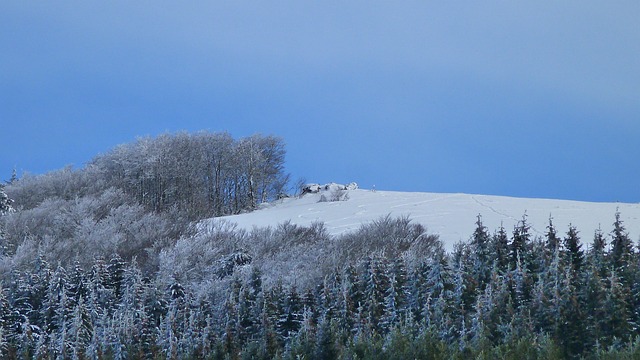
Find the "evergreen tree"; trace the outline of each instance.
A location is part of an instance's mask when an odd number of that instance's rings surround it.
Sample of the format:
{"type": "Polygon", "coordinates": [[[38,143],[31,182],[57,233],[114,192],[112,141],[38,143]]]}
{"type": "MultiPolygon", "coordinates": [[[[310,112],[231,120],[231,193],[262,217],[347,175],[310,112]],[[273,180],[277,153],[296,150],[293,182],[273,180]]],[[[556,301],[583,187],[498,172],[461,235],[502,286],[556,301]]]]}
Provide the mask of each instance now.
{"type": "MultiPolygon", "coordinates": [[[[59,285],[55,284],[50,294],[54,296],[55,302],[51,304],[53,307],[53,312],[51,322],[51,340],[49,348],[51,352],[60,358],[70,358],[71,338],[68,331],[70,326],[70,320],[69,303],[64,285],[63,283],[59,285]]],[[[54,281],[56,281],[56,275],[54,272],[54,281]]]]}
{"type": "Polygon", "coordinates": [[[515,270],[518,265],[518,261],[522,261],[522,265],[526,268],[528,264],[526,262],[528,255],[528,248],[530,239],[530,235],[529,233],[530,227],[526,220],[526,213],[514,229],[510,249],[510,258],[511,270],[515,270]]]}
{"type": "Polygon", "coordinates": [[[511,287],[512,299],[515,310],[521,307],[526,306],[529,299],[529,295],[527,285],[529,281],[528,275],[525,268],[522,260],[518,254],[516,261],[516,265],[515,269],[511,273],[511,287]]]}
{"type": "Polygon", "coordinates": [[[18,177],[16,168],[14,167],[12,171],[12,174],[10,180],[9,179],[8,184],[14,184],[19,180],[18,177]]]}
{"type": "Polygon", "coordinates": [[[44,308],[47,297],[47,291],[52,279],[52,272],[48,263],[45,259],[43,255],[40,255],[33,265],[33,270],[29,274],[29,303],[32,310],[30,313],[29,320],[31,324],[39,327],[39,331],[44,330],[41,328],[46,322],[46,317],[44,308]]]}
{"type": "Polygon", "coordinates": [[[238,333],[241,340],[243,341],[257,337],[258,333],[258,329],[255,317],[256,298],[252,291],[244,285],[239,297],[238,312],[238,333]]]}
{"type": "Polygon", "coordinates": [[[333,327],[330,319],[325,316],[319,318],[315,350],[315,359],[333,359],[338,358],[338,353],[335,344],[335,339],[338,335],[335,328],[333,327]]]}
{"type": "Polygon", "coordinates": [[[386,295],[384,299],[384,316],[381,318],[380,327],[383,333],[384,334],[388,333],[393,327],[400,320],[401,316],[399,304],[400,292],[398,282],[394,273],[391,273],[388,277],[389,286],[386,291],[386,295]]]}
{"type": "Polygon", "coordinates": [[[68,296],[71,303],[71,307],[75,307],[82,299],[86,302],[89,290],[87,285],[87,281],[85,277],[84,271],[79,262],[80,261],[76,261],[73,268],[73,271],[69,277],[67,289],[68,296]]]}
{"type": "Polygon", "coordinates": [[[452,322],[451,332],[450,336],[458,340],[459,346],[462,349],[466,347],[467,327],[467,322],[466,324],[468,303],[470,297],[468,296],[467,283],[468,283],[466,273],[468,271],[462,263],[466,260],[464,256],[458,260],[458,265],[454,267],[453,274],[453,287],[449,301],[448,308],[452,322]]]}
{"type": "Polygon", "coordinates": [[[532,312],[536,329],[538,331],[549,334],[555,338],[557,338],[560,332],[560,318],[562,302],[561,298],[563,273],[560,256],[560,250],[557,246],[547,265],[543,270],[540,275],[533,291],[532,300],[532,312]]]}
{"type": "Polygon", "coordinates": [[[607,276],[600,269],[601,265],[597,262],[596,258],[589,255],[587,263],[583,272],[584,281],[581,297],[584,303],[584,326],[586,333],[585,346],[588,348],[594,348],[606,334],[606,320],[609,316],[605,311],[603,307],[606,296],[606,284],[607,276]]]}
{"type": "Polygon", "coordinates": [[[637,280],[640,276],[638,272],[639,267],[637,261],[637,255],[634,251],[632,242],[620,217],[620,213],[616,212],[615,217],[614,228],[611,233],[611,249],[609,257],[614,271],[619,278],[620,293],[625,295],[624,303],[627,307],[625,314],[629,314],[627,320],[631,328],[635,328],[636,324],[640,321],[640,313],[636,310],[640,308],[640,297],[635,295],[640,294],[640,285],[637,280]]]}
{"type": "Polygon", "coordinates": [[[547,258],[551,258],[555,254],[557,250],[559,250],[561,244],[560,240],[557,235],[557,232],[553,223],[553,218],[549,216],[549,223],[547,227],[547,231],[545,234],[545,246],[547,258]]]}
{"type": "Polygon", "coordinates": [[[607,347],[613,344],[614,339],[624,342],[629,340],[632,330],[632,315],[629,304],[630,294],[628,290],[622,283],[615,269],[613,269],[610,274],[607,280],[607,285],[605,289],[605,298],[602,304],[603,313],[606,314],[601,324],[604,336],[598,340],[603,347],[607,347]]]}
{"type": "Polygon", "coordinates": [[[407,267],[403,257],[398,257],[393,260],[390,270],[395,279],[397,291],[395,302],[400,315],[405,318],[409,312],[409,303],[412,296],[412,288],[409,282],[407,267]]]}
{"type": "Polygon", "coordinates": [[[426,286],[428,276],[429,268],[428,264],[426,262],[422,262],[416,266],[415,266],[411,274],[410,283],[410,290],[411,296],[409,300],[409,309],[410,309],[412,318],[418,323],[422,321],[422,312],[428,300],[429,290],[426,286]]]}
{"type": "Polygon", "coordinates": [[[113,304],[115,304],[115,293],[108,287],[109,277],[105,261],[101,258],[96,258],[93,263],[88,283],[91,296],[90,306],[93,310],[94,316],[94,320],[101,318],[104,314],[112,312],[113,304]]]}
{"type": "Polygon", "coordinates": [[[105,288],[112,290],[117,303],[121,299],[124,279],[125,278],[126,264],[120,256],[116,254],[111,259],[109,263],[106,268],[107,274],[105,288]]]}
{"type": "Polygon", "coordinates": [[[298,331],[302,322],[303,313],[303,309],[300,297],[295,286],[291,286],[284,297],[281,299],[282,303],[281,307],[282,311],[278,320],[277,325],[278,330],[282,337],[287,340],[298,331]]]}
{"type": "MultiPolygon", "coordinates": [[[[8,197],[4,190],[4,185],[0,183],[0,217],[5,215],[14,211],[12,206],[13,200],[8,197]]],[[[5,243],[5,233],[3,228],[3,224],[0,220],[0,256],[6,255],[10,250],[8,244],[5,243]]]]}
{"type": "MultiPolygon", "coordinates": [[[[67,287],[68,279],[66,271],[63,267],[58,266],[51,276],[51,280],[48,287],[46,297],[43,304],[44,324],[47,333],[53,335],[62,335],[66,334],[66,326],[71,310],[71,304],[67,295],[67,287]]],[[[62,343],[56,345],[57,351],[61,351],[64,347],[62,343]]]]}
{"type": "Polygon", "coordinates": [[[355,266],[351,265],[345,268],[343,278],[343,290],[344,308],[345,312],[343,321],[347,329],[354,330],[357,324],[358,316],[362,309],[364,302],[364,295],[361,282],[355,266]]]}
{"type": "Polygon", "coordinates": [[[470,246],[470,253],[472,265],[472,276],[474,283],[474,290],[476,287],[479,292],[483,291],[490,278],[491,269],[493,268],[493,260],[490,252],[491,238],[487,228],[483,225],[481,215],[477,215],[476,228],[472,236],[470,246]]]}
{"type": "Polygon", "coordinates": [[[389,285],[389,280],[386,274],[386,264],[379,259],[372,259],[366,267],[365,266],[366,271],[363,275],[365,276],[364,287],[364,299],[365,303],[364,309],[367,315],[368,322],[377,333],[382,333],[381,321],[384,314],[384,309],[385,295],[389,285]]]}
{"type": "Polygon", "coordinates": [[[564,240],[565,256],[565,262],[572,272],[572,278],[577,279],[581,271],[584,260],[584,253],[582,249],[582,245],[580,244],[580,240],[577,229],[571,225],[564,240]]]}
{"type": "Polygon", "coordinates": [[[84,359],[86,356],[86,351],[93,335],[93,326],[89,312],[82,298],[79,301],[75,306],[68,325],[69,343],[71,355],[71,359],[84,359]]]}
{"type": "MultiPolygon", "coordinates": [[[[176,334],[175,328],[177,324],[177,316],[178,308],[176,303],[174,300],[169,306],[166,316],[163,317],[160,323],[159,334],[157,341],[157,345],[166,358],[171,359],[178,359],[178,334],[176,334]]],[[[232,336],[228,332],[224,334],[227,341],[227,352],[232,351],[231,349],[235,346],[232,336]]]]}
{"type": "Polygon", "coordinates": [[[578,357],[584,352],[585,338],[586,334],[583,309],[583,302],[580,296],[581,285],[576,280],[577,276],[571,266],[566,268],[562,283],[560,320],[559,339],[564,348],[567,357],[578,357]]]}
{"type": "Polygon", "coordinates": [[[14,201],[8,197],[8,196],[5,192],[5,186],[2,184],[0,184],[0,216],[1,216],[5,215],[14,211],[12,205],[14,201]]]}
{"type": "Polygon", "coordinates": [[[616,212],[615,217],[614,228],[611,235],[612,237],[610,258],[613,266],[619,273],[623,283],[628,285],[631,281],[632,263],[634,253],[633,248],[633,244],[623,224],[623,222],[620,218],[620,213],[616,212]]]}
{"type": "Polygon", "coordinates": [[[588,262],[597,269],[597,274],[602,278],[606,278],[607,269],[608,267],[606,259],[607,255],[605,249],[607,244],[606,243],[605,237],[601,229],[597,229],[594,234],[594,238],[591,246],[588,252],[588,262]]]}
{"type": "Polygon", "coordinates": [[[264,308],[262,312],[261,326],[262,330],[261,339],[263,352],[267,358],[273,358],[281,348],[283,344],[283,340],[277,330],[277,326],[278,320],[283,312],[279,299],[283,298],[284,292],[281,281],[279,281],[270,289],[265,294],[264,308]]]}
{"type": "Polygon", "coordinates": [[[494,261],[495,261],[497,270],[502,274],[509,270],[509,255],[510,251],[509,242],[508,236],[504,227],[502,225],[497,232],[495,232],[492,238],[492,246],[494,254],[494,261]]]}

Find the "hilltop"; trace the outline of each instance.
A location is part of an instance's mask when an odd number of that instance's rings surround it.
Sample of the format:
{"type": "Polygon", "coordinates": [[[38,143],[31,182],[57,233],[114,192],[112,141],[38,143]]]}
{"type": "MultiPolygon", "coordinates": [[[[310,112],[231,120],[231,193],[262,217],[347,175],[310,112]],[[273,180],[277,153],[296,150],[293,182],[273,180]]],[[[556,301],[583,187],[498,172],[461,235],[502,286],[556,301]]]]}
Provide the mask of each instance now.
{"type": "Polygon", "coordinates": [[[376,191],[362,189],[344,190],[344,198],[338,201],[321,201],[323,195],[326,199],[332,190],[325,190],[296,197],[281,199],[268,204],[263,204],[258,210],[248,213],[221,217],[249,231],[254,227],[273,226],[286,221],[302,226],[308,226],[315,222],[323,222],[331,235],[339,235],[357,230],[362,224],[374,221],[386,215],[393,217],[407,216],[414,222],[422,224],[429,233],[439,235],[447,250],[451,250],[455,242],[468,240],[475,228],[476,217],[481,214],[483,223],[492,231],[497,229],[502,225],[509,232],[525,215],[534,236],[543,236],[551,218],[558,231],[562,233],[566,232],[570,224],[580,230],[584,243],[590,243],[594,231],[600,227],[605,234],[610,231],[616,211],[620,212],[623,221],[632,239],[636,240],[640,234],[640,204],[618,203],[603,203],[548,199],[538,199],[456,193],[443,193],[376,191]]]}

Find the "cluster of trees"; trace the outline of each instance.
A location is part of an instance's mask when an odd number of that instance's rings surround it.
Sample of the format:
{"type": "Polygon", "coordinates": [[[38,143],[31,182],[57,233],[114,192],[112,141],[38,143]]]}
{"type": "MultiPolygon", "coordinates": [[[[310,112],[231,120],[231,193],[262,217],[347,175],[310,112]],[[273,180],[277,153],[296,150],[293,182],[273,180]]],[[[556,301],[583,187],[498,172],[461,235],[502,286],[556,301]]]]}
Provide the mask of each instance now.
{"type": "Polygon", "coordinates": [[[7,213],[11,205],[16,211],[0,218],[0,228],[3,234],[0,238],[0,268],[6,271],[27,267],[40,254],[45,254],[48,261],[68,266],[78,259],[85,268],[90,267],[93,257],[117,254],[128,261],[135,257],[145,273],[157,270],[160,253],[165,248],[172,247],[179,238],[190,236],[193,223],[206,218],[252,210],[261,202],[274,200],[284,191],[289,177],[284,171],[285,150],[283,141],[279,137],[256,135],[236,140],[226,133],[199,132],[194,134],[183,133],[162,135],[155,138],[142,138],[132,143],[119,146],[108,152],[98,156],[81,169],[66,168],[36,176],[13,177],[0,194],[0,212],[7,213]]]}
{"type": "Polygon", "coordinates": [[[253,210],[259,203],[272,200],[283,193],[289,178],[284,173],[285,148],[282,139],[274,136],[255,135],[235,141],[228,133],[201,132],[194,134],[163,135],[153,139],[143,138],[131,144],[122,145],[109,152],[94,159],[89,166],[99,172],[110,185],[124,190],[127,194],[136,198],[140,204],[155,211],[164,211],[176,205],[192,219],[204,218],[232,214],[253,210]]]}
{"type": "MultiPolygon", "coordinates": [[[[614,358],[640,356],[640,251],[636,251],[618,214],[609,237],[599,230],[585,250],[576,227],[560,236],[550,219],[545,237],[532,238],[525,217],[509,234],[503,227],[491,234],[478,217],[476,230],[468,242],[459,244],[453,253],[446,253],[432,236],[425,245],[417,227],[406,225],[406,219],[382,219],[376,224],[364,226],[360,232],[377,244],[369,248],[365,238],[360,238],[367,250],[356,258],[344,258],[322,276],[303,282],[269,276],[251,254],[235,249],[210,266],[210,272],[194,276],[179,272],[161,271],[145,277],[135,260],[129,263],[116,256],[107,261],[97,257],[88,271],[78,264],[67,267],[51,265],[40,256],[27,271],[12,270],[0,290],[0,350],[5,358],[178,358],[281,359],[494,358],[614,358]]],[[[317,242],[322,230],[284,225],[270,238],[291,243],[308,235],[317,242]]],[[[222,225],[207,236],[232,248],[243,236],[222,225]]],[[[346,249],[356,238],[340,239],[346,249]]],[[[261,254],[278,254],[272,249],[261,254]]]]}
{"type": "Polygon", "coordinates": [[[272,200],[285,191],[289,178],[284,171],[285,146],[281,138],[273,136],[255,135],[237,140],[226,133],[199,132],[194,134],[182,133],[140,138],[135,142],[121,145],[104,154],[98,156],[79,171],[69,167],[39,176],[24,176],[18,181],[12,181],[6,190],[16,202],[15,207],[27,209],[37,207],[44,199],[52,198],[73,199],[90,195],[98,195],[111,188],[120,190],[147,209],[156,212],[164,212],[176,208],[191,220],[238,213],[253,210],[259,203],[272,200]]]}

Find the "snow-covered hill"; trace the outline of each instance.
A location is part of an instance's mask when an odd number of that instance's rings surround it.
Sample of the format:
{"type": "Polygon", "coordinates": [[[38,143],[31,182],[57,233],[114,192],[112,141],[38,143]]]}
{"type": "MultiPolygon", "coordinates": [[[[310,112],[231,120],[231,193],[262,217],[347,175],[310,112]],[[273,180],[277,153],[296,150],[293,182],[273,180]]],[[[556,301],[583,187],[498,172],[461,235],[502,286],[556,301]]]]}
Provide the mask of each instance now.
{"type": "Polygon", "coordinates": [[[362,223],[370,222],[388,214],[394,217],[408,216],[415,222],[423,224],[430,233],[438,234],[448,250],[452,250],[453,244],[461,240],[468,240],[475,228],[476,217],[480,213],[484,224],[491,231],[498,229],[502,224],[509,233],[525,213],[533,235],[544,235],[551,216],[558,232],[563,235],[568,229],[569,224],[576,226],[584,243],[590,243],[593,238],[594,231],[600,227],[606,235],[611,231],[617,209],[621,213],[621,217],[632,239],[638,240],[640,233],[640,204],[614,203],[598,203],[560,200],[517,198],[512,197],[460,194],[378,191],[357,189],[348,191],[348,199],[343,201],[319,202],[323,193],[309,194],[296,198],[288,198],[266,205],[251,213],[224,217],[226,220],[237,223],[239,227],[250,230],[254,226],[260,227],[271,226],[290,220],[293,224],[308,225],[316,221],[324,222],[329,232],[336,235],[357,229],[362,223]]]}

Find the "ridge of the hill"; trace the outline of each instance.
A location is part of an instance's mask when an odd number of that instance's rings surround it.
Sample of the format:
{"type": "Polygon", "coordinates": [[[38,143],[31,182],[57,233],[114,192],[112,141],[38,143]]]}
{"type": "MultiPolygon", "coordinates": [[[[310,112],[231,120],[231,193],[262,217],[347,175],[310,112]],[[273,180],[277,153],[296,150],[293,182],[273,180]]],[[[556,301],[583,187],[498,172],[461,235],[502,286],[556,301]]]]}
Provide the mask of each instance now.
{"type": "Polygon", "coordinates": [[[378,191],[354,189],[344,191],[339,201],[333,201],[330,190],[307,194],[293,198],[285,198],[269,204],[263,204],[257,211],[222,218],[248,230],[257,227],[273,226],[286,221],[299,225],[309,225],[314,222],[324,222],[329,232],[336,235],[355,230],[362,224],[373,221],[387,215],[394,217],[407,216],[413,221],[424,225],[429,233],[438,234],[447,249],[451,250],[456,242],[469,239],[474,230],[477,216],[481,214],[483,223],[492,232],[502,226],[509,233],[525,215],[533,236],[544,236],[551,217],[559,234],[564,235],[571,224],[578,229],[583,243],[588,244],[592,241],[594,232],[599,228],[607,235],[612,230],[616,212],[620,213],[621,221],[635,242],[640,234],[640,204],[618,203],[601,203],[565,200],[521,198],[475,194],[378,191]]]}

